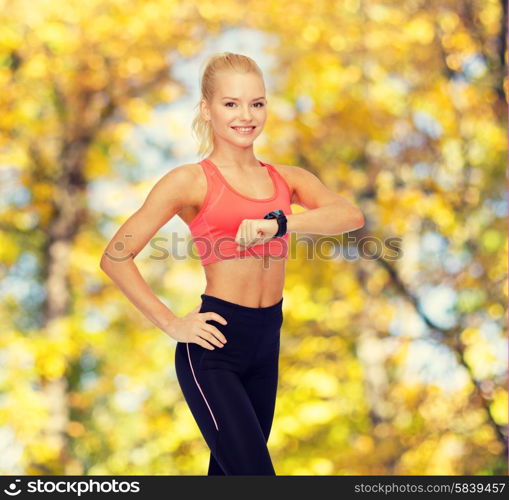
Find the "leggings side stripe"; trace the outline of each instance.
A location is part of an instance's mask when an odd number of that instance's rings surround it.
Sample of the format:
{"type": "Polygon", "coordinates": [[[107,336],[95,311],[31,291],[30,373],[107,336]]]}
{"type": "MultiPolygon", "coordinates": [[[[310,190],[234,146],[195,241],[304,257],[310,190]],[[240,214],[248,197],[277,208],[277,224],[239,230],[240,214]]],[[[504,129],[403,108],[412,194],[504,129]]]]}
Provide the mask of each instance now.
{"type": "Polygon", "coordinates": [[[192,364],[189,349],[189,343],[186,343],[187,352],[189,361],[189,365],[190,365],[193,376],[193,377],[200,392],[208,408],[214,422],[217,431],[218,430],[219,430],[217,422],[206,398],[196,378],[192,364]]]}

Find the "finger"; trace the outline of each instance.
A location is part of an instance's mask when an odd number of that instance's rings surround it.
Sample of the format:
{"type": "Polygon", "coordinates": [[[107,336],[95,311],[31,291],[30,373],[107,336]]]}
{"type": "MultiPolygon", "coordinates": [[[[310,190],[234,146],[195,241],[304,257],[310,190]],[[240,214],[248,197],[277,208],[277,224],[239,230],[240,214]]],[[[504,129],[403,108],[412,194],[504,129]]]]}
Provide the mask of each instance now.
{"type": "Polygon", "coordinates": [[[260,238],[256,238],[251,242],[253,243],[249,246],[254,246],[264,242],[264,238],[258,237],[260,238]]]}
{"type": "Polygon", "coordinates": [[[206,313],[201,313],[204,314],[206,319],[204,320],[212,320],[216,321],[220,323],[226,324],[228,323],[227,320],[217,313],[211,311],[206,313]]]}
{"type": "Polygon", "coordinates": [[[256,241],[257,235],[255,231],[255,227],[254,222],[253,220],[250,220],[247,226],[246,231],[246,247],[250,246],[256,241]]]}
{"type": "Polygon", "coordinates": [[[219,340],[218,333],[216,333],[216,331],[210,329],[214,329],[214,327],[210,325],[206,325],[208,326],[202,328],[204,329],[200,332],[200,336],[210,342],[210,343],[219,347],[223,347],[224,343],[226,343],[219,340]]]}
{"type": "Polygon", "coordinates": [[[250,247],[256,245],[262,241],[263,241],[264,237],[262,232],[258,229],[257,223],[256,221],[252,221],[249,228],[248,239],[248,247],[250,247]]]}
{"type": "MultiPolygon", "coordinates": [[[[217,340],[223,344],[227,342],[226,338],[222,333],[222,332],[212,325],[205,323],[204,324],[202,328],[202,329],[207,332],[214,336],[217,340]]],[[[215,344],[218,345],[220,344],[215,344]]]]}
{"type": "Polygon", "coordinates": [[[244,249],[247,247],[248,243],[248,228],[249,228],[247,220],[244,223],[242,230],[242,239],[241,243],[244,249]]]}
{"type": "Polygon", "coordinates": [[[216,348],[214,347],[201,337],[198,335],[197,335],[194,341],[194,342],[203,347],[210,350],[214,350],[216,348]]]}
{"type": "Polygon", "coordinates": [[[245,243],[245,233],[246,223],[246,219],[244,219],[241,223],[239,227],[238,234],[238,241],[237,239],[238,244],[238,248],[244,247],[245,243]]]}
{"type": "Polygon", "coordinates": [[[199,304],[190,312],[199,312],[201,308],[201,305],[203,304],[199,304]]]}
{"type": "Polygon", "coordinates": [[[257,220],[253,221],[252,230],[252,244],[257,244],[263,241],[267,237],[266,233],[263,229],[263,227],[257,220]]]}
{"type": "Polygon", "coordinates": [[[238,245],[239,244],[241,236],[242,225],[242,221],[237,230],[237,232],[235,237],[235,241],[238,245]]]}

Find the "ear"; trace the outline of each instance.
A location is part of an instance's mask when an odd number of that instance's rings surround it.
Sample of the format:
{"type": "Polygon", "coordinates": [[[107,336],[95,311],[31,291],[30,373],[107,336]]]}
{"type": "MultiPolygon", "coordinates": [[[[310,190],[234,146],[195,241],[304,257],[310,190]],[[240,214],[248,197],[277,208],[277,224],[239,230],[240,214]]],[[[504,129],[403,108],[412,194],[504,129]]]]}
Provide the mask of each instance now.
{"type": "Polygon", "coordinates": [[[205,99],[201,99],[200,104],[201,116],[202,114],[203,119],[208,120],[206,121],[210,120],[210,115],[207,103],[205,99]]]}

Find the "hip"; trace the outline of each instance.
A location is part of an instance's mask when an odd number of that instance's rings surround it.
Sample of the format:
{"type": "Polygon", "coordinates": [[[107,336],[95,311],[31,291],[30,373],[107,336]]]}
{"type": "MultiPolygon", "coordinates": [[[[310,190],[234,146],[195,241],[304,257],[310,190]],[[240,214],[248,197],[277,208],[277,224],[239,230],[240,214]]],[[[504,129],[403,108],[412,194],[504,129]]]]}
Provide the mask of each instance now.
{"type": "Polygon", "coordinates": [[[242,372],[256,364],[268,361],[274,362],[279,354],[280,340],[280,331],[284,320],[282,308],[283,298],[269,306],[258,308],[240,305],[208,294],[201,294],[202,303],[199,312],[216,312],[226,319],[227,324],[225,325],[215,320],[206,320],[206,322],[216,327],[226,338],[227,342],[221,347],[214,346],[213,351],[195,343],[177,343],[177,351],[190,358],[198,369],[209,368],[224,368],[242,372]]]}

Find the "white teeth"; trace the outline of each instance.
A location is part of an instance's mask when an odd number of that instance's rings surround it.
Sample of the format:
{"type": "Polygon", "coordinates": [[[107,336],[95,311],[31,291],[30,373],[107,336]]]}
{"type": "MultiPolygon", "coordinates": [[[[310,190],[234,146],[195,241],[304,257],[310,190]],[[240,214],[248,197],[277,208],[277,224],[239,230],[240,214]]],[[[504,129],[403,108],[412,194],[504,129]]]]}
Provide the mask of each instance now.
{"type": "Polygon", "coordinates": [[[242,132],[245,132],[249,131],[255,127],[239,128],[241,127],[233,127],[233,128],[242,132]]]}

